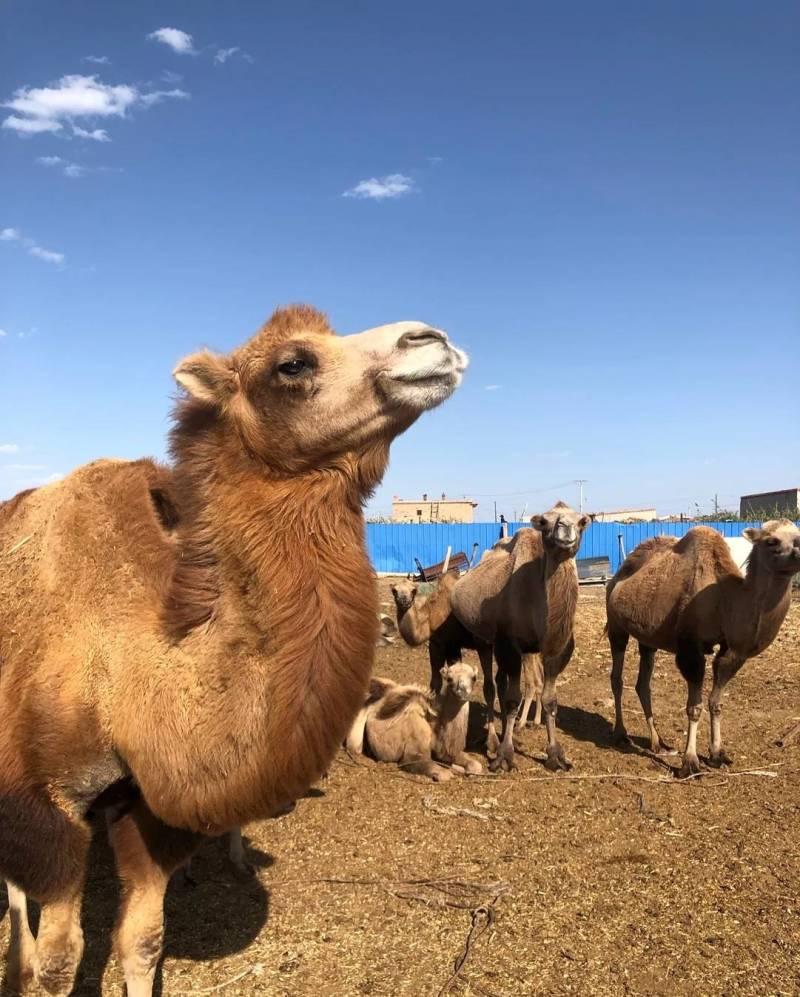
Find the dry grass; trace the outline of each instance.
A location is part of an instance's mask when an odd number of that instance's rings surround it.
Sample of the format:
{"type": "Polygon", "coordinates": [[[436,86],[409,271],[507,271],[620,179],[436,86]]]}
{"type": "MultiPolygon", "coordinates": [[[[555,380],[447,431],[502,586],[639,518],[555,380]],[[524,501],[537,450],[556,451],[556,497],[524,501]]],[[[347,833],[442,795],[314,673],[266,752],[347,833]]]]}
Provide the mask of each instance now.
{"type": "MultiPolygon", "coordinates": [[[[326,781],[286,817],[246,828],[251,857],[261,864],[256,879],[243,885],[230,874],[222,846],[210,845],[194,862],[195,888],[173,883],[167,899],[168,927],[162,984],[164,994],[360,995],[486,997],[539,994],[648,995],[703,994],[797,994],[800,975],[800,745],[794,737],[781,749],[776,743],[800,714],[800,603],[796,603],[773,648],[743,669],[725,696],[724,730],[738,770],[776,771],[777,777],[727,777],[716,772],[684,784],[665,778],[678,758],[654,759],[640,746],[624,753],[608,742],[613,713],[601,598],[591,592],[580,599],[576,654],[559,687],[561,738],[575,767],[570,776],[547,774],[541,765],[544,730],[528,730],[520,736],[519,772],[436,784],[340,754],[326,781]]],[[[77,994],[120,994],[121,970],[108,949],[117,895],[108,852],[99,834],[86,901],[87,950],[77,994]]],[[[684,688],[669,657],[659,654],[654,677],[654,703],[661,730],[677,747],[682,743],[684,688]]],[[[400,680],[427,681],[427,653],[400,646],[378,650],[377,671],[400,680]]],[[[626,692],[628,729],[636,736],[646,730],[632,689],[626,692]]],[[[630,660],[626,678],[632,687],[636,670],[630,660]]],[[[0,926],[4,945],[8,918],[0,926]]]]}

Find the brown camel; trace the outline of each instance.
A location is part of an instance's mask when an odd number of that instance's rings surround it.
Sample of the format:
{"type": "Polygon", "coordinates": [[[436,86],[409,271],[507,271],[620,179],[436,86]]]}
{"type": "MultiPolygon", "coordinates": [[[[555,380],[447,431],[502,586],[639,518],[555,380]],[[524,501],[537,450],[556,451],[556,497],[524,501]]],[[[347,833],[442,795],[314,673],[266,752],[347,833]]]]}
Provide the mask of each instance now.
{"type": "Polygon", "coordinates": [[[520,678],[523,654],[541,653],[544,676],[541,700],[547,726],[547,767],[553,770],[570,766],[556,737],[557,702],[555,688],[556,679],[570,660],[574,647],[573,630],[578,594],[578,582],[575,561],[581,538],[590,518],[559,502],[549,512],[532,517],[533,528],[520,529],[510,538],[501,540],[457,583],[451,598],[454,614],[479,640],[493,644],[498,670],[497,680],[503,728],[501,745],[491,768],[511,770],[514,765],[513,731],[521,697],[520,678]]]}
{"type": "Polygon", "coordinates": [[[687,715],[689,723],[683,763],[678,775],[685,777],[700,771],[696,742],[702,707],[702,688],[707,654],[718,648],[713,660],[713,683],[708,703],[711,729],[710,760],[715,767],[732,761],[723,748],[721,733],[721,698],[724,687],[746,661],[771,645],[789,609],[792,577],[800,570],[800,530],[788,520],[772,520],[757,528],[745,529],[744,536],[753,544],[744,578],[732,558],[727,543],[715,529],[699,526],[690,530],[680,539],[663,535],[643,542],[630,554],[607,586],[608,634],[613,662],[611,682],[615,701],[616,722],[614,732],[617,741],[628,741],[622,714],[623,671],[625,652],[630,636],[639,642],[640,662],[636,688],[649,729],[651,749],[656,752],[667,748],[657,731],[652,712],[650,686],[656,649],[672,652],[688,686],[687,715]]]}
{"type": "Polygon", "coordinates": [[[484,697],[487,710],[487,729],[493,732],[493,716],[495,697],[493,674],[493,657],[491,645],[477,639],[453,614],[451,604],[452,594],[459,580],[456,575],[446,574],[429,595],[419,596],[417,584],[410,577],[393,584],[391,590],[395,602],[399,632],[409,646],[416,647],[428,640],[430,671],[430,688],[435,694],[440,691],[442,684],[442,667],[460,661],[463,648],[477,651],[482,668],[484,697]]]}
{"type": "Polygon", "coordinates": [[[386,678],[373,678],[366,702],[353,724],[346,740],[346,747],[353,754],[363,754],[365,741],[373,757],[380,761],[397,763],[408,772],[425,775],[436,781],[448,781],[454,772],[479,775],[482,771],[481,763],[465,754],[470,700],[478,673],[473,665],[461,662],[442,667],[442,684],[439,693],[434,695],[418,686],[397,684],[386,678]],[[437,764],[434,758],[451,766],[447,768],[437,764]]]}
{"type": "Polygon", "coordinates": [[[218,835],[253,819],[266,817],[296,799],[324,772],[364,699],[377,638],[377,593],[365,548],[362,503],[384,474],[390,441],[455,390],[467,360],[442,333],[419,323],[398,323],[344,338],[335,335],[320,312],[301,306],[278,311],[252,339],[226,356],[200,351],[179,363],[174,376],[186,394],[178,404],[171,439],[173,470],[148,461],[95,461],[55,483],[0,505],[0,876],[10,881],[11,907],[20,929],[11,961],[15,985],[33,974],[50,994],[68,994],[83,948],[80,907],[90,833],[85,814],[130,787],[129,805],[113,823],[111,837],[124,894],[115,940],[131,997],[149,996],[162,944],[164,890],[171,871],[183,864],[204,835],[218,835]],[[25,893],[43,903],[34,954],[25,913],[25,893]]]}

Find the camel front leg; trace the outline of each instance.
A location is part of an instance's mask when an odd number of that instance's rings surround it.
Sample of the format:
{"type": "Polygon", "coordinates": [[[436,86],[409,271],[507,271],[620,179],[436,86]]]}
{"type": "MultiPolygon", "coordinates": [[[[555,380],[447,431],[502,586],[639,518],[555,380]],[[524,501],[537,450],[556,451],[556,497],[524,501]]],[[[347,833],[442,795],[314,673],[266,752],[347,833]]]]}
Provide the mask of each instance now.
{"type": "Polygon", "coordinates": [[[544,684],[542,694],[542,704],[546,725],[548,742],[546,750],[547,758],[545,762],[545,767],[553,772],[561,769],[567,771],[572,768],[556,735],[556,721],[558,706],[556,691],[556,679],[570,661],[575,641],[571,639],[568,645],[559,655],[542,655],[544,674],[544,684]]]}
{"type": "Polygon", "coordinates": [[[128,997],[151,997],[156,970],[162,954],[163,938],[163,901],[170,875],[186,861],[203,839],[198,835],[169,827],[158,820],[140,800],[131,811],[113,823],[110,830],[111,841],[122,886],[121,909],[115,933],[115,945],[124,973],[128,997]]]}
{"type": "Polygon", "coordinates": [[[640,656],[639,671],[636,684],[636,689],[649,730],[650,749],[653,753],[668,752],[673,750],[658,734],[653,715],[651,699],[651,682],[655,659],[655,649],[639,644],[640,656]]]}
{"type": "Polygon", "coordinates": [[[82,957],[84,944],[80,918],[83,883],[83,878],[75,884],[72,892],[62,899],[42,904],[34,958],[35,977],[40,986],[50,994],[62,997],[71,993],[76,973],[82,957]]]}
{"type": "Polygon", "coordinates": [[[7,882],[10,925],[10,936],[8,952],[7,979],[9,990],[13,993],[22,993],[32,981],[34,976],[35,940],[29,925],[26,894],[11,882],[7,882]]]}
{"type": "Polygon", "coordinates": [[[688,692],[686,709],[688,724],[687,736],[683,762],[678,774],[679,779],[701,772],[701,768],[697,752],[697,734],[702,711],[702,689],[705,667],[705,657],[701,649],[691,644],[679,645],[676,657],[677,665],[687,683],[688,692]]]}
{"type": "Polygon", "coordinates": [[[502,739],[497,756],[490,764],[491,771],[511,771],[515,768],[513,736],[521,700],[520,678],[521,674],[521,656],[514,646],[504,641],[496,643],[495,648],[498,664],[497,682],[500,701],[502,725],[502,739]]]}
{"type": "Polygon", "coordinates": [[[711,740],[710,747],[710,763],[715,766],[731,765],[733,761],[723,747],[721,729],[721,715],[722,709],[721,698],[723,690],[728,681],[733,678],[747,659],[727,649],[718,652],[713,661],[713,683],[708,704],[709,708],[711,740]]]}

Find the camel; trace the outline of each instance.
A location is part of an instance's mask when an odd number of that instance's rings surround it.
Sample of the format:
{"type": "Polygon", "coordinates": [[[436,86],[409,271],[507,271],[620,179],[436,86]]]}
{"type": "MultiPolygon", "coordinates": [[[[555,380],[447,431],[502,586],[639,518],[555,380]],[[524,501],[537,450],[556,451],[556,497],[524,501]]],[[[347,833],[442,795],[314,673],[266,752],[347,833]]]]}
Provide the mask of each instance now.
{"type": "Polygon", "coordinates": [[[628,740],[622,713],[623,672],[625,652],[630,636],[639,642],[640,661],[636,689],[648,725],[651,751],[669,750],[657,731],[651,704],[650,686],[656,649],[672,653],[688,688],[687,706],[688,732],[679,777],[687,777],[701,771],[696,745],[698,727],[702,712],[702,689],[707,655],[717,648],[713,661],[713,683],[708,702],[710,721],[710,761],[715,767],[732,763],[723,747],[721,731],[722,689],[748,659],[762,652],[773,642],[789,608],[793,575],[800,571],[800,529],[784,519],[765,522],[761,528],[747,528],[742,535],[753,544],[744,577],[737,566],[723,537],[711,527],[697,526],[680,538],[661,535],[637,545],[607,585],[607,630],[613,659],[611,682],[615,703],[615,740],[624,743],[628,740]]]}
{"type": "MultiPolygon", "coordinates": [[[[479,640],[493,644],[498,669],[497,682],[502,716],[502,742],[491,765],[493,770],[514,768],[513,732],[521,697],[520,682],[523,655],[541,653],[544,678],[540,701],[546,720],[548,741],[546,766],[552,770],[571,767],[556,736],[557,703],[555,681],[570,660],[574,647],[573,629],[578,596],[578,582],[575,558],[590,517],[576,512],[560,501],[551,510],[531,518],[533,528],[521,528],[512,537],[500,540],[456,585],[451,598],[453,611],[458,620],[479,640]]],[[[497,737],[492,720],[491,742],[496,743],[497,737]]]]}
{"type": "Polygon", "coordinates": [[[68,994],[83,949],[80,909],[90,831],[85,814],[117,793],[130,800],[112,823],[111,837],[122,887],[122,909],[114,936],[130,997],[150,996],[163,942],[163,895],[169,877],[204,839],[272,814],[296,799],[325,771],[361,705],[368,684],[378,629],[376,587],[365,548],[362,504],[383,476],[391,440],[456,390],[467,361],[442,332],[417,322],[401,322],[340,338],[316,309],[300,306],[278,310],[248,342],[224,356],[205,350],[181,360],[173,374],[184,394],[174,412],[170,469],[149,460],[100,460],[0,506],[0,874],[8,882],[13,919],[19,926],[9,965],[13,986],[35,977],[50,994],[68,994]],[[26,922],[26,895],[43,904],[35,947],[26,922]]]}
{"type": "Polygon", "coordinates": [[[397,627],[394,620],[387,613],[378,612],[379,626],[379,635],[376,641],[376,646],[380,647],[393,645],[395,641],[395,636],[397,633],[397,627]]]}
{"type": "Polygon", "coordinates": [[[434,695],[418,686],[410,685],[403,686],[385,678],[373,678],[367,699],[351,728],[346,741],[347,750],[356,755],[363,754],[365,740],[374,758],[381,761],[398,763],[405,771],[424,775],[438,782],[451,780],[453,772],[479,775],[482,771],[481,763],[465,754],[470,698],[479,672],[472,664],[460,662],[442,667],[442,684],[439,693],[434,695]],[[434,759],[451,764],[451,769],[438,765],[434,759]]]}
{"type": "Polygon", "coordinates": [[[446,574],[429,595],[419,596],[419,585],[409,577],[391,585],[391,590],[395,603],[399,633],[409,646],[416,647],[428,641],[430,669],[430,689],[435,695],[440,691],[442,684],[442,666],[460,661],[462,649],[475,650],[478,654],[483,674],[483,688],[488,717],[487,724],[492,726],[495,695],[493,672],[493,657],[491,645],[477,639],[452,613],[451,596],[459,580],[456,575],[446,574]]]}

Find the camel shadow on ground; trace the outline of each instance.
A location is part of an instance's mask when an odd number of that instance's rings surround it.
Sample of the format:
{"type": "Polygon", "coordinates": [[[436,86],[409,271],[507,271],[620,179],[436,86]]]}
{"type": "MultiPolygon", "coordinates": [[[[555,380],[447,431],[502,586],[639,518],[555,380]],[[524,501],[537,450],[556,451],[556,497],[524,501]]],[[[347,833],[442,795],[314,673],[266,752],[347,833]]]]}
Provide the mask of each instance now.
{"type": "MultiPolygon", "coordinates": [[[[172,877],[165,899],[165,925],[164,954],[167,958],[200,961],[218,959],[246,949],[259,934],[269,918],[269,894],[256,876],[244,881],[237,879],[227,857],[227,838],[207,841],[191,860],[194,885],[188,885],[179,873],[172,877]]],[[[111,849],[102,819],[96,821],[87,867],[89,871],[84,894],[82,914],[85,947],[72,996],[77,997],[100,997],[103,991],[103,975],[111,955],[113,931],[119,908],[120,892],[111,849]]],[[[245,838],[248,863],[259,868],[267,868],[275,862],[271,856],[254,848],[245,838]]],[[[169,992],[174,986],[164,987],[161,962],[158,969],[153,992],[156,997],[169,992]]],[[[34,933],[38,928],[39,912],[37,904],[31,903],[30,920],[34,933]]],[[[0,920],[7,909],[7,900],[2,890],[0,920]]],[[[3,978],[0,996],[12,993],[3,978]]]]}

